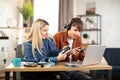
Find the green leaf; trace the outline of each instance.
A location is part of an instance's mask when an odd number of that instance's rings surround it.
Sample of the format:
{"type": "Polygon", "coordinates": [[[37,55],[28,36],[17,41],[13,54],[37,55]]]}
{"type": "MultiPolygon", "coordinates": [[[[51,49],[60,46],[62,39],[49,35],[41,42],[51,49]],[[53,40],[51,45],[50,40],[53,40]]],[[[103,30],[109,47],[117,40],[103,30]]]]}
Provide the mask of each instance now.
{"type": "Polygon", "coordinates": [[[22,4],[22,7],[17,7],[18,11],[23,15],[23,19],[26,21],[30,19],[30,16],[31,18],[34,14],[34,10],[32,5],[31,0],[26,1],[28,2],[22,4]]]}

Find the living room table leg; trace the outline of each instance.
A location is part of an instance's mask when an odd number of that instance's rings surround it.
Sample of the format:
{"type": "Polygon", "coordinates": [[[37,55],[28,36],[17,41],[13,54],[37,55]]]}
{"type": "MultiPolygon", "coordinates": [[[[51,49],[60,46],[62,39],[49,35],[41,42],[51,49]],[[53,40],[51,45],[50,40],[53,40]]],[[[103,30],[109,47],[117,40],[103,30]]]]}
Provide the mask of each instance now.
{"type": "Polygon", "coordinates": [[[10,77],[10,72],[5,72],[5,80],[11,80],[9,79],[10,77]]]}
{"type": "Polygon", "coordinates": [[[108,70],[108,80],[112,80],[112,70],[108,70]]]}
{"type": "Polygon", "coordinates": [[[16,80],[16,72],[13,72],[13,80],[16,80]]]}
{"type": "Polygon", "coordinates": [[[95,79],[97,78],[96,71],[97,70],[92,70],[92,78],[95,79]]]}

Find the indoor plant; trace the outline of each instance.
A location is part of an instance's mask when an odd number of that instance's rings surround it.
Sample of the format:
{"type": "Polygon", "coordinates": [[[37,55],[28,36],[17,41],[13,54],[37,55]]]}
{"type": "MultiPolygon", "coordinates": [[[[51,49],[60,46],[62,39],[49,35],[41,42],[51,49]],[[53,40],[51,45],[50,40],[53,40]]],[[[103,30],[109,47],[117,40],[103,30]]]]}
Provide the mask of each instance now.
{"type": "MultiPolygon", "coordinates": [[[[17,7],[18,11],[22,14],[24,21],[24,25],[25,25],[27,24],[30,19],[34,14],[34,10],[32,5],[31,0],[29,0],[25,3],[26,2],[23,2],[22,7],[17,7]]],[[[25,27],[27,26],[25,26],[23,26],[25,27]]]]}

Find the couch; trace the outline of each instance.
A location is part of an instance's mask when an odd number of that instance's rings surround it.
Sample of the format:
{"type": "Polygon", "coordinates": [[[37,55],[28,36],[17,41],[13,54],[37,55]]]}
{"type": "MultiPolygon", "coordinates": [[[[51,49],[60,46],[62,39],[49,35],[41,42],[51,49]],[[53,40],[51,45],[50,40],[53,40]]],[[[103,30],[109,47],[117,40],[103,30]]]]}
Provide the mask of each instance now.
{"type": "MultiPolygon", "coordinates": [[[[104,55],[103,55],[109,66],[110,64],[112,67],[112,72],[111,70],[112,74],[112,77],[120,77],[120,48],[106,48],[104,55]]],[[[108,75],[108,74],[107,70],[103,70],[101,71],[97,70],[96,72],[96,76],[100,76],[100,75],[104,76],[104,77],[108,75]]],[[[90,72],[93,73],[93,71],[90,72]]]]}

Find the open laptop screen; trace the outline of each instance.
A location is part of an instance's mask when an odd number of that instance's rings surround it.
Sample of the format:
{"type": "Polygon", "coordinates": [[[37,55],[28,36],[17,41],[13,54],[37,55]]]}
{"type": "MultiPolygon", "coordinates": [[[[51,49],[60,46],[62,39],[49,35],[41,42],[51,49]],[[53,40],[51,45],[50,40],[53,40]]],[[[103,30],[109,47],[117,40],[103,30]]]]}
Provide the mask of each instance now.
{"type": "Polygon", "coordinates": [[[101,63],[102,58],[106,47],[105,45],[88,45],[88,47],[85,54],[84,60],[81,62],[69,62],[65,63],[65,65],[70,66],[82,66],[96,64],[101,63]]]}

